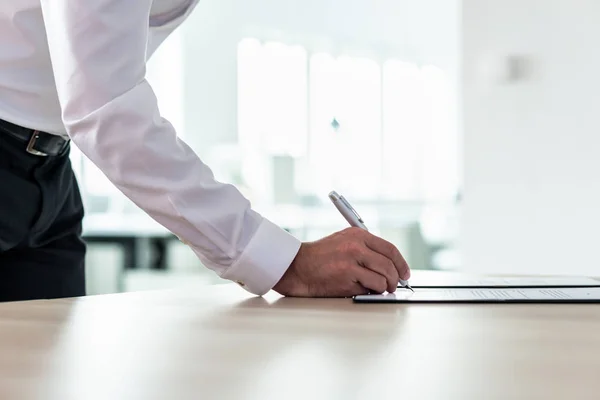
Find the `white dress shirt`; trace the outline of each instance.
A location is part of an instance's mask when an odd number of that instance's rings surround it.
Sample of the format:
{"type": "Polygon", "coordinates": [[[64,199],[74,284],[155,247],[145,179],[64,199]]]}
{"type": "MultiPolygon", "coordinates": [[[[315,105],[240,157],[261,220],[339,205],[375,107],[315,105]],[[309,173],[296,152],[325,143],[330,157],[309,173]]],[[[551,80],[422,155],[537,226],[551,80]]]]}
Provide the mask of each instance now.
{"type": "Polygon", "coordinates": [[[215,181],[211,171],[184,142],[177,137],[172,125],[160,115],[155,95],[145,78],[146,61],[170,33],[183,22],[199,0],[0,0],[0,118],[22,126],[68,137],[126,196],[191,247],[203,263],[224,278],[237,282],[253,294],[264,294],[274,286],[293,260],[300,246],[300,241],[253,210],[248,200],[233,186],[215,181]]]}

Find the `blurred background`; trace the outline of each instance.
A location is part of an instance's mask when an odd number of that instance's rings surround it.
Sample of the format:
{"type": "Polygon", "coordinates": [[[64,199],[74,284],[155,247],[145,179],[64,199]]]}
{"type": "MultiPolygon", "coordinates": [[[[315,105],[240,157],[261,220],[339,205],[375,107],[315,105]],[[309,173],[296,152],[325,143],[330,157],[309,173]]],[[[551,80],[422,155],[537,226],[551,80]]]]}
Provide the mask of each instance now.
{"type": "MultiPolygon", "coordinates": [[[[314,240],[348,226],[326,197],[334,189],[347,197],[364,219],[371,231],[398,245],[413,269],[448,270],[479,272],[600,275],[596,266],[596,228],[600,219],[600,123],[597,109],[600,104],[600,54],[595,43],[600,34],[600,3],[589,0],[202,0],[192,15],[162,46],[149,63],[148,78],[157,94],[162,115],[171,121],[180,135],[213,170],[218,180],[233,183],[249,198],[256,210],[303,240],[314,240]]],[[[89,294],[209,285],[224,282],[202,265],[192,252],[116,190],[98,169],[73,148],[72,157],[87,209],[83,231],[89,246],[87,269],[89,294]]]]}

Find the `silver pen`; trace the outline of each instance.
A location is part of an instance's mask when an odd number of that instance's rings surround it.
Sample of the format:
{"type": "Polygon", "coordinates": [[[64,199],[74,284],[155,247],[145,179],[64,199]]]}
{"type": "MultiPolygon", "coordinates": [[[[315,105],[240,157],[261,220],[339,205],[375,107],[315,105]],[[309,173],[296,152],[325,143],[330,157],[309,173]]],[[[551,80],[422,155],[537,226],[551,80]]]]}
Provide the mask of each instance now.
{"type": "MultiPolygon", "coordinates": [[[[360,216],[356,211],[344,197],[340,195],[335,191],[331,191],[329,194],[330,199],[334,205],[351,226],[360,228],[368,231],[368,230],[363,220],[360,216]]],[[[399,282],[401,286],[409,289],[414,292],[408,281],[400,279],[399,282]]]]}

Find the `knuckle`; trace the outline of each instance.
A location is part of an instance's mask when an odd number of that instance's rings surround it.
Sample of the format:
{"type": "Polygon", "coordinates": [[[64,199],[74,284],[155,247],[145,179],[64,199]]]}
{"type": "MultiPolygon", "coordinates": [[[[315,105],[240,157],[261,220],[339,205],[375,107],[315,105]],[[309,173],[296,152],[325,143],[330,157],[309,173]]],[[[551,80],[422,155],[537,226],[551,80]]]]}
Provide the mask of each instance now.
{"type": "Polygon", "coordinates": [[[362,246],[358,243],[354,241],[350,241],[344,244],[343,252],[352,256],[355,257],[359,256],[362,252],[363,251],[362,246]]]}
{"type": "Polygon", "coordinates": [[[342,275],[346,277],[348,279],[353,279],[355,275],[353,272],[352,264],[348,262],[344,262],[340,264],[339,269],[342,275]]]}

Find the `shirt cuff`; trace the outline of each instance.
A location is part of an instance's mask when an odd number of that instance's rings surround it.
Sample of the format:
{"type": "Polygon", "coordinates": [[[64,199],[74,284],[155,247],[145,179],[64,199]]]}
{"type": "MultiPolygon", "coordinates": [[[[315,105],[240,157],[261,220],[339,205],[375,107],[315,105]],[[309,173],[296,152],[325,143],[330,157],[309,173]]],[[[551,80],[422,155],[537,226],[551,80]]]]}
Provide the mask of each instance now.
{"type": "Polygon", "coordinates": [[[267,219],[264,219],[243,252],[240,258],[221,275],[222,278],[234,281],[251,293],[258,295],[264,295],[276,285],[287,270],[300,249],[301,241],[267,219]]]}

